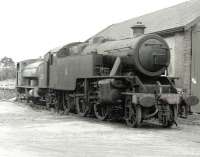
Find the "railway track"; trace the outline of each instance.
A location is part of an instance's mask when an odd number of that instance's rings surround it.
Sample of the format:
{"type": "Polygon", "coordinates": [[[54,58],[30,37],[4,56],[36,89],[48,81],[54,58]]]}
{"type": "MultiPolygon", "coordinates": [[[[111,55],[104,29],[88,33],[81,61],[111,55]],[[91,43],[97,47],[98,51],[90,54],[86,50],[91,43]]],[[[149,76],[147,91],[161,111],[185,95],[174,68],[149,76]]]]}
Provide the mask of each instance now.
{"type": "MultiPolygon", "coordinates": [[[[44,110],[48,110],[52,112],[57,113],[58,116],[68,115],[71,116],[78,118],[80,118],[82,120],[94,122],[97,122],[101,124],[104,123],[109,123],[111,124],[116,123],[121,125],[125,124],[123,120],[113,119],[109,119],[106,121],[101,121],[95,118],[94,117],[96,116],[92,115],[85,117],[84,118],[79,116],[78,114],[70,112],[71,113],[66,114],[62,111],[56,112],[57,111],[53,108],[47,109],[47,107],[45,105],[37,104],[32,103],[31,101],[28,103],[24,101],[22,101],[20,102],[29,106],[34,110],[40,111],[44,110]]],[[[196,126],[200,126],[200,114],[195,113],[191,115],[190,116],[189,114],[187,119],[178,118],[178,122],[181,126],[182,124],[191,126],[193,125],[196,126]]],[[[143,128],[163,128],[161,124],[159,124],[156,120],[152,119],[153,120],[145,121],[144,120],[144,124],[140,127],[143,128]]],[[[6,101],[10,101],[8,100],[3,100],[6,101]]],[[[179,129],[179,124],[178,127],[179,129]]],[[[173,126],[176,127],[178,126],[173,126]]]]}
{"type": "MultiPolygon", "coordinates": [[[[13,100],[16,96],[16,94],[15,89],[12,89],[0,88],[0,102],[13,102],[13,100]]],[[[188,119],[178,119],[178,123],[182,124],[191,125],[196,125],[200,126],[200,114],[193,114],[188,117],[188,119]]],[[[25,103],[31,107],[35,110],[47,110],[46,106],[38,104],[34,104],[31,102],[27,104],[27,103],[22,101],[22,103],[25,103]]],[[[69,113],[69,115],[74,115],[72,116],[78,117],[78,115],[73,113],[69,113]]],[[[65,113],[61,111],[57,114],[62,115],[65,113]]],[[[53,112],[56,112],[53,108],[49,109],[53,112]]],[[[86,118],[84,119],[86,119],[90,118],[88,117],[86,118]]],[[[95,118],[94,121],[97,121],[95,118]]],[[[155,124],[154,122],[153,124],[155,124]]]]}

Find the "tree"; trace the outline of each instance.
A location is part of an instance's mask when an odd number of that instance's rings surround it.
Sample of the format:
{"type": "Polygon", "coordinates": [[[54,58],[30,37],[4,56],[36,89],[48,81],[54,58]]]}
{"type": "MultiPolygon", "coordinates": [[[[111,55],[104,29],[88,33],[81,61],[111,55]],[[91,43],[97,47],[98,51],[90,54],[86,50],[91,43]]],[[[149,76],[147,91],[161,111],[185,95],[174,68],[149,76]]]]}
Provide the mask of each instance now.
{"type": "Polygon", "coordinates": [[[13,58],[9,58],[5,56],[6,57],[3,57],[0,61],[1,66],[7,68],[11,67],[15,67],[15,62],[11,59],[13,58]]]}
{"type": "Polygon", "coordinates": [[[12,58],[4,57],[0,60],[0,82],[1,80],[12,79],[16,77],[16,72],[15,63],[12,58]]]}

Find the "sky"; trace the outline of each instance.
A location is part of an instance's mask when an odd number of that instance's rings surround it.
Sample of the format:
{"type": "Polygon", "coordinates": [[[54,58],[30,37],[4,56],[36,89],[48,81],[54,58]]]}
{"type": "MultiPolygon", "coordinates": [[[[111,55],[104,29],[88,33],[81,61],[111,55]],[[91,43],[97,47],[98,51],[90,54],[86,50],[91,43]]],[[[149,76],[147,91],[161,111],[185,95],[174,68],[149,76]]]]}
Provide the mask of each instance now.
{"type": "Polygon", "coordinates": [[[59,47],[68,43],[78,41],[84,41],[108,26],[114,23],[122,22],[131,18],[135,17],[171,6],[185,1],[187,0],[115,0],[0,0],[0,58],[5,56],[10,57],[16,62],[21,60],[40,57],[53,48],[59,47]]]}

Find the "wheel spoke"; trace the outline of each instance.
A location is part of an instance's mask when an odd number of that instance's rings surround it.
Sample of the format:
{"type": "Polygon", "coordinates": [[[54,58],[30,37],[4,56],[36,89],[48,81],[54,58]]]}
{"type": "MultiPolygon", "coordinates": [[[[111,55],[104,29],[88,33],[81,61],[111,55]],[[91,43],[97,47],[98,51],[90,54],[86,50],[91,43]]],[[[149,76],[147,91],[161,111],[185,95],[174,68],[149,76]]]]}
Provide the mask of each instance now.
{"type": "Polygon", "coordinates": [[[83,117],[87,116],[87,115],[89,111],[89,107],[86,103],[84,99],[85,98],[79,98],[79,99],[76,105],[77,105],[77,111],[79,115],[83,117]]]}
{"type": "Polygon", "coordinates": [[[94,104],[94,112],[97,119],[102,120],[102,121],[107,119],[109,114],[109,110],[107,106],[106,105],[98,104],[94,104]]]}
{"type": "Polygon", "coordinates": [[[64,114],[69,114],[71,108],[69,98],[66,94],[63,94],[63,103],[62,101],[63,106],[64,114]]]}
{"type": "Polygon", "coordinates": [[[139,106],[134,105],[130,104],[126,107],[128,108],[127,114],[128,114],[126,118],[125,119],[128,126],[133,127],[139,127],[141,123],[142,119],[141,107],[139,106]]]}

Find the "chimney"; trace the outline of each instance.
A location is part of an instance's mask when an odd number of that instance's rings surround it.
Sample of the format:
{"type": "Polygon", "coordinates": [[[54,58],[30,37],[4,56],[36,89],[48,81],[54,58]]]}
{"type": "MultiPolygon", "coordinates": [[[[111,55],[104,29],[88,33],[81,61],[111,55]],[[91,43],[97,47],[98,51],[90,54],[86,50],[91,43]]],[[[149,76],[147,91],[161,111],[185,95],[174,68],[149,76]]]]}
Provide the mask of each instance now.
{"type": "Polygon", "coordinates": [[[142,24],[142,22],[138,22],[132,27],[131,28],[133,31],[133,38],[135,38],[139,36],[144,34],[145,28],[146,28],[145,25],[142,24]]]}

